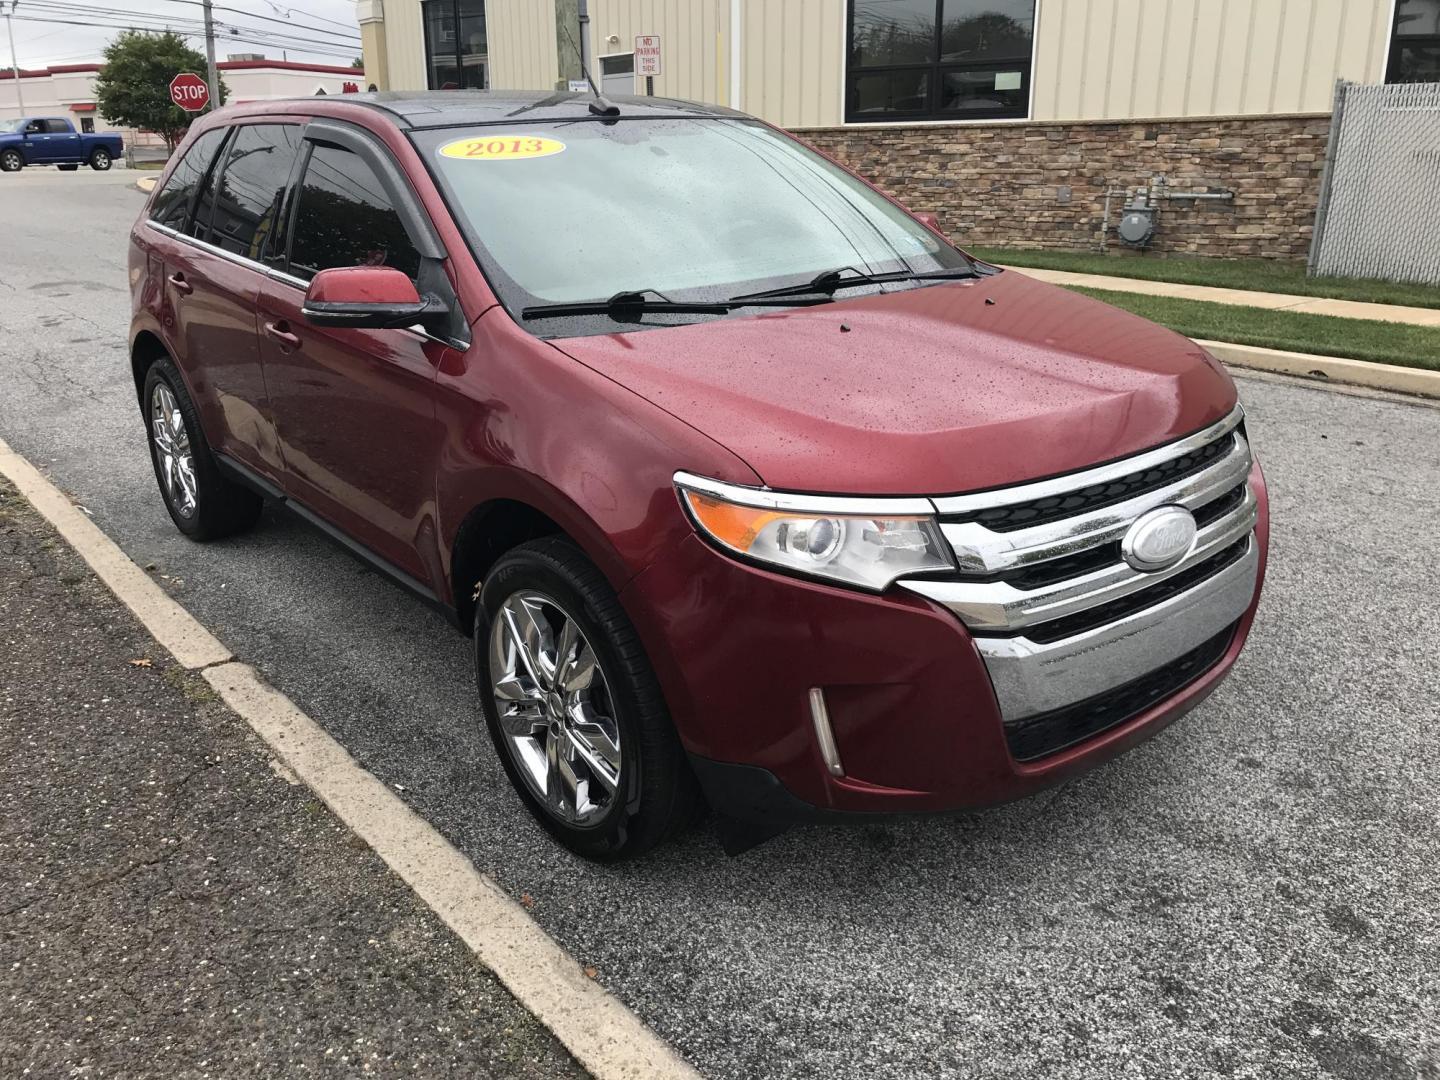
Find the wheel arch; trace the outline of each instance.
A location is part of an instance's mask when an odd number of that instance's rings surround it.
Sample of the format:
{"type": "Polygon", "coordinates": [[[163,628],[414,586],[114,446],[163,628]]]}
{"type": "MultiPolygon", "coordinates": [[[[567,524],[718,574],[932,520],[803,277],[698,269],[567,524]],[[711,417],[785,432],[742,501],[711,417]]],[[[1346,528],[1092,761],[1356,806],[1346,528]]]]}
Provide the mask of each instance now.
{"type": "Polygon", "coordinates": [[[506,552],[527,541],[549,536],[565,537],[583,548],[555,519],[529,502],[509,497],[496,497],[474,506],[461,521],[451,546],[449,578],[457,624],[467,635],[473,626],[477,587],[495,564],[506,552]]]}
{"type": "Polygon", "coordinates": [[[149,369],[156,361],[162,357],[171,355],[170,351],[158,335],[151,331],[142,329],[135,336],[131,345],[131,365],[137,401],[143,401],[145,379],[149,369]]]}

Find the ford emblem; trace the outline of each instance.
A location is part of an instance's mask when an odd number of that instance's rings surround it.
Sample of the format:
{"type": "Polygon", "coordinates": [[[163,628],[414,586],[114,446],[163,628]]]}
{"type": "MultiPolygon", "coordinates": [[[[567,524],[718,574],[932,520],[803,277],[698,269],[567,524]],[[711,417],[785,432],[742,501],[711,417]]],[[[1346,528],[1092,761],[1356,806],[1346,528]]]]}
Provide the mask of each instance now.
{"type": "Polygon", "coordinates": [[[1190,552],[1197,534],[1197,524],[1193,515],[1186,508],[1171,505],[1156,508],[1142,515],[1134,522],[1121,541],[1122,556],[1131,567],[1143,572],[1156,572],[1174,566],[1190,552]]]}

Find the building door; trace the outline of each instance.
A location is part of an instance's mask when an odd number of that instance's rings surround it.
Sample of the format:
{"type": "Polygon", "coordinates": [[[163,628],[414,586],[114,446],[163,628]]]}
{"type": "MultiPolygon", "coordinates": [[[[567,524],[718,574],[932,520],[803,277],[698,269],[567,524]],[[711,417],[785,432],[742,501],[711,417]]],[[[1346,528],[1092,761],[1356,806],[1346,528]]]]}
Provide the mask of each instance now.
{"type": "Polygon", "coordinates": [[[635,95],[634,53],[626,53],[603,56],[599,58],[601,69],[601,92],[606,94],[635,95]]]}

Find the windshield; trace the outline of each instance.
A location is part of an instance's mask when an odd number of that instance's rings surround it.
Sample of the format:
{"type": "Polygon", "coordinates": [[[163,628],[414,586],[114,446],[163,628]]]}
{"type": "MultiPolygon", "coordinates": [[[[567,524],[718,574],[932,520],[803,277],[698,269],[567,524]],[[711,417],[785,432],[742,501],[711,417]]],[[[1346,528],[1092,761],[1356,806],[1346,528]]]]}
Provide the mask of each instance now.
{"type": "MultiPolygon", "coordinates": [[[[671,299],[708,300],[809,281],[822,273],[843,268],[861,273],[929,272],[969,266],[964,256],[875,191],[795,141],[757,122],[722,119],[623,120],[607,123],[588,120],[416,132],[413,138],[430,163],[488,275],[513,315],[528,306],[608,298],[619,292],[654,290],[671,299]]],[[[535,329],[542,333],[585,331],[542,324],[535,329]]]]}
{"type": "Polygon", "coordinates": [[[9,120],[0,120],[0,133],[15,133],[20,131],[24,121],[23,119],[11,119],[9,120]]]}

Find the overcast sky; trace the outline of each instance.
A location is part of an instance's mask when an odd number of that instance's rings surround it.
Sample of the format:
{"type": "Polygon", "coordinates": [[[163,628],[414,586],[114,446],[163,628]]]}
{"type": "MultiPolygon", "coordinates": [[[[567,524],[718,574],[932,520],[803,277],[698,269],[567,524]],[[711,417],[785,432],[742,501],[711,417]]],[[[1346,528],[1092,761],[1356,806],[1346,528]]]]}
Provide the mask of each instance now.
{"type": "MultiPolygon", "coordinates": [[[[117,26],[100,26],[96,23],[129,23],[158,30],[166,22],[178,31],[188,31],[204,17],[200,4],[183,0],[19,0],[13,25],[16,56],[21,69],[99,60],[106,44],[122,30],[117,26]]],[[[322,63],[346,65],[361,52],[354,0],[215,0],[217,60],[238,53],[259,53],[273,59],[308,60],[322,63]],[[258,39],[250,42],[238,40],[235,31],[258,39]]],[[[8,38],[0,37],[0,66],[11,66],[8,38]]],[[[204,36],[187,37],[192,46],[204,53],[204,36]]],[[[8,0],[0,4],[8,12],[8,0]]]]}

